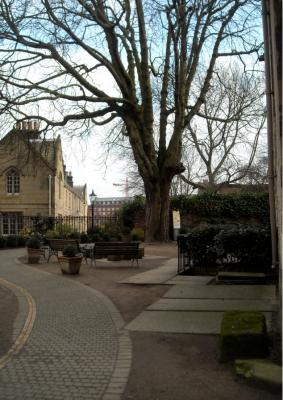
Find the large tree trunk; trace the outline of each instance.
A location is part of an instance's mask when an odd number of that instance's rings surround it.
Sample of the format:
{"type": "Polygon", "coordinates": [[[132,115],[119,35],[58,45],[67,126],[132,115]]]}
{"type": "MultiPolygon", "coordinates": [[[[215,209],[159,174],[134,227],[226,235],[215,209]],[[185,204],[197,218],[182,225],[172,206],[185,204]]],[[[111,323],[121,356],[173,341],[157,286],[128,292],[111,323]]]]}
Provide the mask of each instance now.
{"type": "Polygon", "coordinates": [[[150,242],[155,241],[160,241],[164,242],[169,240],[169,214],[170,202],[169,195],[171,182],[171,178],[167,178],[157,182],[145,185],[146,187],[146,230],[145,235],[146,241],[150,242]]]}

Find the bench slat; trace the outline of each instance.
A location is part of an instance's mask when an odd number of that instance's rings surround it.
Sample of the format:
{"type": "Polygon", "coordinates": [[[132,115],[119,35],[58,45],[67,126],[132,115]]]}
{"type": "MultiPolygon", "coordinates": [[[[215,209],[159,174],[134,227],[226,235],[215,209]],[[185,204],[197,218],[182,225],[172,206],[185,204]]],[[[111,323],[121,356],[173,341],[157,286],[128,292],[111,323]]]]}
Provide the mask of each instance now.
{"type": "Polygon", "coordinates": [[[96,242],[93,251],[93,258],[96,266],[96,257],[106,256],[113,256],[117,255],[131,257],[132,261],[136,260],[138,265],[138,260],[141,254],[139,247],[139,242],[96,242]]]}
{"type": "Polygon", "coordinates": [[[55,255],[58,259],[58,253],[63,251],[66,246],[68,245],[72,245],[76,247],[79,254],[81,251],[79,241],[75,239],[49,239],[51,238],[47,239],[47,243],[50,248],[49,254],[47,262],[49,262],[50,259],[52,255],[55,255]]]}

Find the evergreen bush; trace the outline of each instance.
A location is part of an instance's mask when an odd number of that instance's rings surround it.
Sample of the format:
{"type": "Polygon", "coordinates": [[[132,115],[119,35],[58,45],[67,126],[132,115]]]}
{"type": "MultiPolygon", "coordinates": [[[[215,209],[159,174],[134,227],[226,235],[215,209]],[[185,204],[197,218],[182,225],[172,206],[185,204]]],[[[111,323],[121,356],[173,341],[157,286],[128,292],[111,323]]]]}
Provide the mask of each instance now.
{"type": "Polygon", "coordinates": [[[242,225],[244,226],[235,227],[231,229],[223,229],[214,237],[215,247],[219,257],[227,263],[228,263],[227,259],[233,259],[235,264],[237,264],[241,267],[250,271],[255,270],[264,272],[264,270],[271,266],[271,237],[270,230],[266,228],[254,225],[242,225]]]}
{"type": "Polygon", "coordinates": [[[6,237],[2,236],[0,236],[0,248],[5,248],[6,246],[6,237]]]}
{"type": "Polygon", "coordinates": [[[40,249],[41,244],[39,239],[35,236],[33,236],[29,238],[26,243],[26,247],[34,249],[40,249]]]}
{"type": "Polygon", "coordinates": [[[137,241],[143,241],[144,239],[145,233],[144,235],[144,230],[141,228],[136,227],[138,228],[133,228],[133,230],[131,232],[132,240],[137,241]]]}
{"type": "Polygon", "coordinates": [[[10,235],[6,237],[6,246],[9,247],[17,247],[18,245],[18,236],[16,235],[10,235]]]}
{"type": "Polygon", "coordinates": [[[241,218],[258,218],[264,222],[269,221],[269,198],[268,193],[239,193],[229,194],[207,193],[197,195],[189,196],[182,195],[171,198],[171,205],[172,209],[180,211],[183,215],[187,214],[196,215],[212,219],[218,220],[222,218],[234,218],[235,220],[241,218]]]}
{"type": "Polygon", "coordinates": [[[72,245],[66,245],[63,250],[63,255],[66,257],[76,257],[77,253],[78,255],[78,250],[76,246],[72,245]]]}
{"type": "Polygon", "coordinates": [[[84,232],[82,233],[81,234],[81,243],[88,243],[89,242],[89,238],[87,234],[84,232]]]}
{"type": "Polygon", "coordinates": [[[145,199],[141,196],[136,196],[133,200],[126,203],[125,203],[121,209],[121,218],[123,226],[132,229],[134,228],[135,220],[136,216],[140,213],[144,213],[145,211],[145,199]]]}
{"type": "Polygon", "coordinates": [[[271,239],[269,227],[264,227],[256,225],[213,225],[211,226],[201,227],[193,229],[185,236],[186,249],[188,253],[192,266],[196,267],[199,266],[206,267],[223,265],[236,267],[241,270],[247,271],[268,272],[271,266],[271,239]]]}

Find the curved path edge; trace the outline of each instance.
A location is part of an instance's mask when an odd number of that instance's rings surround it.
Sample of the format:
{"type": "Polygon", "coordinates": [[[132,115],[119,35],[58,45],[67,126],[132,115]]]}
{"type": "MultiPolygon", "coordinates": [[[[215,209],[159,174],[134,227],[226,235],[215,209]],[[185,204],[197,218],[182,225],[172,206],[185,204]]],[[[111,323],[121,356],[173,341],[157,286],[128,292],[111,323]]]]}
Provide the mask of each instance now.
{"type": "Polygon", "coordinates": [[[20,303],[23,301],[22,296],[26,301],[28,308],[26,316],[20,315],[21,319],[25,317],[25,321],[18,335],[13,332],[13,336],[16,336],[12,346],[0,359],[0,369],[4,368],[6,365],[12,358],[15,355],[22,349],[26,342],[32,330],[34,323],[36,315],[36,305],[34,300],[30,293],[25,289],[2,278],[0,278],[0,285],[4,286],[12,291],[15,295],[20,303]]]}
{"type": "MultiPolygon", "coordinates": [[[[132,359],[132,345],[129,332],[124,329],[125,323],[119,311],[110,299],[96,289],[86,286],[80,282],[73,281],[71,283],[84,287],[84,289],[90,291],[95,294],[108,309],[114,324],[116,327],[118,334],[118,338],[119,348],[114,369],[109,383],[102,397],[102,400],[119,400],[124,392],[128,379],[130,371],[132,359]]],[[[23,264],[18,258],[14,260],[18,264],[26,265],[27,267],[35,269],[41,273],[49,275],[53,275],[46,271],[40,271],[30,265],[23,264]]],[[[23,294],[28,295],[28,292],[14,284],[4,281],[8,284],[22,291],[23,294]]],[[[35,312],[35,303],[31,296],[29,295],[26,300],[33,306],[35,312]]],[[[28,337],[28,334],[20,347],[18,348],[17,352],[12,352],[10,359],[15,354],[23,347],[28,337]]],[[[33,324],[35,318],[35,314],[29,313],[30,318],[28,317],[26,321],[27,323],[31,319],[33,324]]],[[[15,347],[13,346],[7,353],[7,355],[15,347]]],[[[29,333],[31,332],[32,326],[28,332],[29,333]]],[[[0,278],[0,283],[2,282],[2,278],[0,278]]],[[[23,327],[23,333],[25,330],[23,327]]],[[[0,368],[1,370],[1,363],[0,368]]]]}
{"type": "MultiPolygon", "coordinates": [[[[124,329],[126,324],[117,308],[110,299],[98,290],[85,285],[80,282],[73,281],[74,284],[81,286],[86,290],[93,292],[107,308],[116,327],[118,334],[118,344],[119,342],[118,353],[114,369],[109,383],[102,397],[102,400],[119,400],[124,392],[128,379],[130,371],[132,359],[132,346],[129,331],[124,329]]],[[[42,272],[51,275],[49,272],[41,271],[42,272]]]]}

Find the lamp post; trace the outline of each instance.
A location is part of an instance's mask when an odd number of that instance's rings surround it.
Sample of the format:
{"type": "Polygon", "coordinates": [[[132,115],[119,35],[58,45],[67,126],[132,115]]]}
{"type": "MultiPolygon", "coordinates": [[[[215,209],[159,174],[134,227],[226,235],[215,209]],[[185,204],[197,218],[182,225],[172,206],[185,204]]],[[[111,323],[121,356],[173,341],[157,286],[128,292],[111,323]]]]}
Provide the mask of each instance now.
{"type": "Polygon", "coordinates": [[[92,232],[94,228],[94,204],[96,200],[97,196],[94,192],[92,188],[92,191],[90,195],[89,194],[90,201],[92,208],[92,232]]]}

